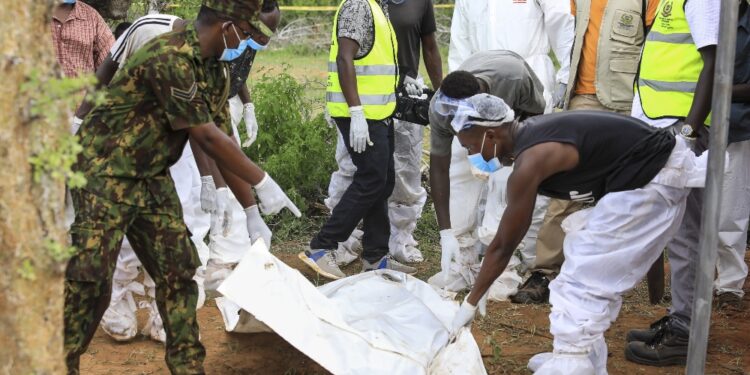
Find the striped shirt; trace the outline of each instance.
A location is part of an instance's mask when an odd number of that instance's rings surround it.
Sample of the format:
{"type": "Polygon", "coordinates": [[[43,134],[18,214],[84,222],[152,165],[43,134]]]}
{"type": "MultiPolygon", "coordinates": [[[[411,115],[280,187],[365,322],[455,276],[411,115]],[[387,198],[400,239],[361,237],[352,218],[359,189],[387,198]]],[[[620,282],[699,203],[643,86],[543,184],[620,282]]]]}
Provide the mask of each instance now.
{"type": "Polygon", "coordinates": [[[117,40],[110,50],[112,60],[118,63],[119,67],[123,67],[127,60],[133,53],[155,37],[164,33],[171,32],[175,21],[181,18],[172,15],[158,14],[153,14],[142,17],[136,20],[117,40]]]}
{"type": "Polygon", "coordinates": [[[100,15],[90,6],[78,0],[66,20],[62,21],[53,17],[50,26],[55,53],[58,61],[67,77],[74,77],[82,73],[95,73],[96,69],[105,59],[110,48],[114,42],[114,36],[100,15]]]}

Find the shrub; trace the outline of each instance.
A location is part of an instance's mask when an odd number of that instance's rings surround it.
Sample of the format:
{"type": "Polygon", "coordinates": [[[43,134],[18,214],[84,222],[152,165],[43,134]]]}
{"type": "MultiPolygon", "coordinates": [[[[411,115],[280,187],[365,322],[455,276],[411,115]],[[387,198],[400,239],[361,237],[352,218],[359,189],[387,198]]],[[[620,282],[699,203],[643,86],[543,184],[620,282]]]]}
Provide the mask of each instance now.
{"type": "Polygon", "coordinates": [[[304,93],[308,89],[307,84],[302,84],[286,73],[272,75],[266,74],[253,81],[252,95],[260,128],[256,142],[244,150],[247,155],[256,162],[273,177],[302,211],[309,211],[313,202],[319,202],[326,192],[331,173],[335,167],[334,153],[337,134],[335,129],[329,127],[322,114],[313,114],[313,100],[305,99],[304,93]]]}

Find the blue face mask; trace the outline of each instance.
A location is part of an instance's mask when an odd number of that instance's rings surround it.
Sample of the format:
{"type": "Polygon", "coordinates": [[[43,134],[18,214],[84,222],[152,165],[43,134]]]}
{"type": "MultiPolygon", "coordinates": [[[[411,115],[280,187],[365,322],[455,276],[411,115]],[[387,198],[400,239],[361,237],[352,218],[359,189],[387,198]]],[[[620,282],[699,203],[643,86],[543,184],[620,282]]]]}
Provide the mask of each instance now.
{"type": "Polygon", "coordinates": [[[267,45],[262,45],[257,42],[250,37],[246,40],[247,44],[247,47],[249,47],[254,50],[258,51],[263,50],[267,48],[267,45]]]}
{"type": "Polygon", "coordinates": [[[237,59],[244,51],[247,47],[248,41],[240,38],[234,25],[232,25],[235,33],[240,41],[236,48],[228,48],[225,35],[223,36],[224,40],[225,48],[222,54],[219,58],[219,61],[223,61],[228,62],[237,59]]]}
{"type": "Polygon", "coordinates": [[[489,180],[490,174],[496,172],[502,168],[502,164],[496,155],[496,144],[495,146],[494,157],[487,162],[482,155],[483,148],[485,143],[486,131],[483,136],[481,149],[479,153],[468,155],[468,160],[470,164],[470,169],[475,178],[483,180],[489,180]]]}
{"type": "Polygon", "coordinates": [[[62,0],[62,3],[65,4],[75,4],[76,2],[76,0],[62,0]]]}

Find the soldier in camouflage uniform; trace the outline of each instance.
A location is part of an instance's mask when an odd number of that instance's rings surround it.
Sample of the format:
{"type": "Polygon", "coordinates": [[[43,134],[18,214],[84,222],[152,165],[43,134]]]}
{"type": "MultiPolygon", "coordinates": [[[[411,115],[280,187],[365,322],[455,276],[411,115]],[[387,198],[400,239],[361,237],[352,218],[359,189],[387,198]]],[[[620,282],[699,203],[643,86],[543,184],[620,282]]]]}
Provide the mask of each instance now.
{"type": "Polygon", "coordinates": [[[166,332],[166,361],[172,374],[202,374],[205,351],[199,340],[196,315],[197,287],[192,278],[200,261],[182,217],[181,205],[167,169],[178,160],[189,137],[220,165],[255,188],[263,214],[273,214],[284,208],[296,209],[276,183],[245,156],[230,137],[231,131],[227,102],[229,84],[225,50],[241,47],[259,7],[257,0],[205,0],[196,22],[184,30],[159,36],[135,53],[114,78],[107,89],[105,101],[94,108],[84,121],[78,133],[83,150],[73,169],[84,173],[88,180],[86,187],[72,192],[76,216],[70,235],[78,252],[70,259],[66,272],[64,317],[66,362],[70,374],[78,373],[80,355],[86,350],[109,301],[112,275],[123,237],[127,234],[138,257],[156,284],[156,301],[166,332]]]}

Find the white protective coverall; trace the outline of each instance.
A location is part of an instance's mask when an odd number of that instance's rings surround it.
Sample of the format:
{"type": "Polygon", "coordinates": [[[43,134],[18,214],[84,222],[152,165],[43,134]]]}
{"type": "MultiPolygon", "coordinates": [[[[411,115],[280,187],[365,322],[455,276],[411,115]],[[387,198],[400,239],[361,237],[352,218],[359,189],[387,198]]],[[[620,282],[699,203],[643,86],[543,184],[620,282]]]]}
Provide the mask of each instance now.
{"type": "MultiPolygon", "coordinates": [[[[211,216],[200,208],[201,180],[190,145],[187,143],[181,157],[170,169],[182,207],[185,223],[192,234],[191,238],[196,247],[203,266],[198,269],[195,278],[200,290],[198,308],[202,307],[205,296],[203,290],[205,278],[209,289],[215,289],[228,274],[228,270],[242,258],[251,245],[246,224],[246,217],[241,206],[233,194],[229,191],[227,204],[232,206],[232,220],[229,233],[225,236],[221,233],[211,233],[209,247],[203,240],[210,233],[211,216]]],[[[134,300],[133,293],[147,296],[146,300],[140,302],[140,307],[148,309],[149,317],[143,332],[158,341],[165,341],[165,335],[155,301],[155,286],[149,275],[144,272],[143,285],[136,280],[139,274],[140,262],[126,238],[123,242],[113,277],[112,294],[110,304],[101,321],[102,328],[117,339],[126,340],[135,336],[137,325],[135,318],[136,307],[134,300]]],[[[156,36],[171,31],[173,24],[178,17],[169,15],[153,14],[138,19],[112,48],[111,55],[121,68],[130,55],[156,36]]],[[[237,126],[242,117],[242,104],[239,103],[239,115],[236,115],[238,98],[230,99],[230,112],[235,139],[240,143],[237,126]]]]}
{"type": "Polygon", "coordinates": [[[529,361],[529,368],[537,374],[606,374],[607,348],[603,334],[618,316],[622,302],[622,295],[633,288],[645,275],[679,228],[685,209],[687,197],[691,187],[702,187],[705,181],[707,152],[697,158],[682,137],[677,137],[677,143],[664,168],[643,188],[606,194],[595,206],[572,214],[561,224],[566,234],[563,247],[565,258],[560,274],[550,283],[550,331],[554,336],[554,352],[538,354],[529,361]]]}
{"type": "Polygon", "coordinates": [[[448,59],[448,69],[453,72],[470,56],[478,51],[499,50],[510,50],[522,56],[533,70],[545,88],[544,96],[547,103],[547,113],[552,111],[552,96],[557,84],[567,84],[569,72],[570,56],[574,38],[574,18],[571,13],[570,2],[563,0],[456,0],[451,26],[451,36],[448,59]],[[549,56],[552,50],[560,63],[560,70],[555,74],[553,63],[549,56]]]}

